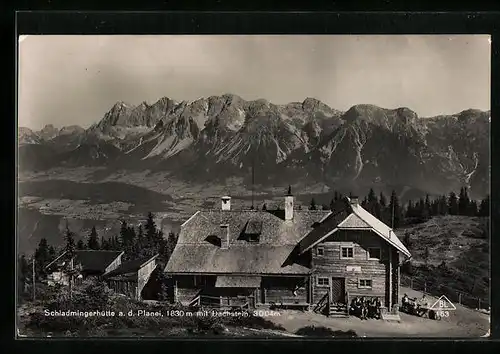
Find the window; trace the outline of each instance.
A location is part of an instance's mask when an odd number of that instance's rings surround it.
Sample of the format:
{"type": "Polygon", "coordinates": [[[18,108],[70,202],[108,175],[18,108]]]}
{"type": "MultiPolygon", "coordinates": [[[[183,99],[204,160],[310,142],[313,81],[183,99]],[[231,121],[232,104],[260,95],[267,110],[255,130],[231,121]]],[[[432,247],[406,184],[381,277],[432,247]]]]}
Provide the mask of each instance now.
{"type": "Polygon", "coordinates": [[[318,277],[317,280],[317,285],[320,286],[329,286],[329,278],[327,277],[318,277]]]}
{"type": "Polygon", "coordinates": [[[353,258],[354,248],[351,246],[347,247],[341,247],[341,258],[353,258]]]}
{"type": "Polygon", "coordinates": [[[323,256],[324,254],[324,247],[320,246],[317,249],[317,255],[319,256],[323,256]]]}
{"type": "Polygon", "coordinates": [[[193,285],[196,287],[204,286],[205,284],[204,277],[200,275],[195,275],[193,281],[193,285]]]}
{"type": "Polygon", "coordinates": [[[370,279],[359,279],[358,288],[372,288],[372,280],[370,279]]]}
{"type": "Polygon", "coordinates": [[[251,242],[259,242],[259,234],[249,234],[248,237],[248,241],[251,242]]]}
{"type": "Polygon", "coordinates": [[[381,257],[381,252],[380,248],[368,248],[368,258],[371,259],[380,259],[381,257]]]}

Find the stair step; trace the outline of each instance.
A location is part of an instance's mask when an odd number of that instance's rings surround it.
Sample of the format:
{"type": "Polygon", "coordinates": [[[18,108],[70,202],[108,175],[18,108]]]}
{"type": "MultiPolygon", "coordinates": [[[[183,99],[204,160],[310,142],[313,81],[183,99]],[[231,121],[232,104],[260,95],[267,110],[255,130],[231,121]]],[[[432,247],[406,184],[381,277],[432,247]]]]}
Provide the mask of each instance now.
{"type": "Polygon", "coordinates": [[[330,317],[341,318],[345,318],[350,317],[346,314],[348,313],[337,312],[333,312],[335,313],[331,313],[327,316],[330,317]]]}

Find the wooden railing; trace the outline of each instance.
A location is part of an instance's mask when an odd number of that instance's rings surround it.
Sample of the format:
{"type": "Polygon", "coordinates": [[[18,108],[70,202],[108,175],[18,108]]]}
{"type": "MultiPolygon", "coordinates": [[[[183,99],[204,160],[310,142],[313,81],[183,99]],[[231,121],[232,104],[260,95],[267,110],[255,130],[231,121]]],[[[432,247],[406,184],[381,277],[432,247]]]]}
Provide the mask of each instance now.
{"type": "Polygon", "coordinates": [[[317,312],[323,308],[325,304],[325,302],[330,303],[329,298],[330,300],[330,292],[328,291],[318,302],[315,307],[313,311],[316,312],[317,312]]]}
{"type": "Polygon", "coordinates": [[[201,302],[201,297],[202,296],[198,295],[193,299],[192,299],[188,305],[188,306],[192,307],[190,306],[200,306],[201,302]]]}

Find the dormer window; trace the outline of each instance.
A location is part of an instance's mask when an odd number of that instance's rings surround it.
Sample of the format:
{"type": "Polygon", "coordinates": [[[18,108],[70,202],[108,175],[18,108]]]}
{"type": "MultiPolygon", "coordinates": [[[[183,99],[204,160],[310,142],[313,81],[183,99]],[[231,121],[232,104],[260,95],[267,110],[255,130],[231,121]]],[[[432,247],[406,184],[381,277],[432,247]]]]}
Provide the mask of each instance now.
{"type": "Polygon", "coordinates": [[[260,237],[262,232],[262,221],[254,220],[250,220],[247,224],[244,231],[245,237],[248,242],[257,243],[260,241],[260,237]]]}

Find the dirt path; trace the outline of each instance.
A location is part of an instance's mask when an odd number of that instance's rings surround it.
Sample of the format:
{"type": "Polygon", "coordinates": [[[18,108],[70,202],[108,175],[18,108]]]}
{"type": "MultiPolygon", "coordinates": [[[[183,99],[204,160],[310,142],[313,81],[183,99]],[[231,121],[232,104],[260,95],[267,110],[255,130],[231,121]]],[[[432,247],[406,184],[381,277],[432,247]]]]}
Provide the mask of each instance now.
{"type": "MultiPolygon", "coordinates": [[[[455,304],[457,309],[449,312],[451,317],[437,321],[401,313],[401,323],[375,320],[367,320],[363,321],[355,317],[345,318],[330,318],[310,312],[290,311],[282,311],[280,316],[266,317],[266,319],[282,326],[289,332],[294,333],[300,328],[310,326],[323,326],[335,330],[343,330],[341,331],[354,330],[359,336],[374,337],[473,337],[478,338],[486,334],[489,329],[489,316],[474,310],[455,304]]],[[[406,288],[401,288],[401,293],[406,293],[411,297],[421,297],[422,293],[406,288]]],[[[433,302],[438,299],[428,296],[429,300],[433,302]]]]}

